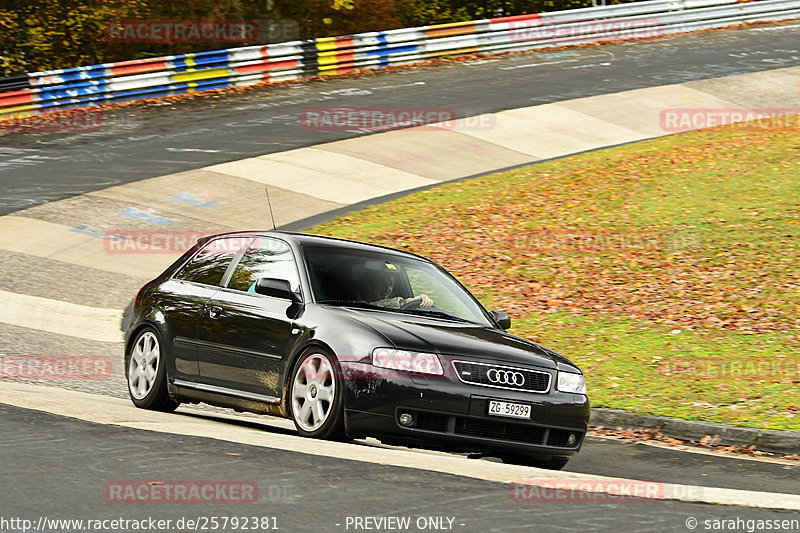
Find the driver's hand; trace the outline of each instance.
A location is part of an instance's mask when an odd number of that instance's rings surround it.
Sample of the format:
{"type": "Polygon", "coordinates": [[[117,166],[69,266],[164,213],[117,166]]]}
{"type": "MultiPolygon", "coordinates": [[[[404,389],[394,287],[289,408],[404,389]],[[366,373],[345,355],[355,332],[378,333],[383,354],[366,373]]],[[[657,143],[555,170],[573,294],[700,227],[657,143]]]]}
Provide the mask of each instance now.
{"type": "Polygon", "coordinates": [[[432,307],[433,305],[433,300],[425,294],[421,294],[416,298],[421,300],[421,304],[419,305],[422,307],[432,307]]]}

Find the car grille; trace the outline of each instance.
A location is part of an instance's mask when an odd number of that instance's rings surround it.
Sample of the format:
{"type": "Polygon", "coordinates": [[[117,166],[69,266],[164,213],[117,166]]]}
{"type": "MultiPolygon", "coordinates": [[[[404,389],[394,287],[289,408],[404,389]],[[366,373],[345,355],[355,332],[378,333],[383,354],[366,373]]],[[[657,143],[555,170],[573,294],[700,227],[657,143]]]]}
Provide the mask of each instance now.
{"type": "Polygon", "coordinates": [[[546,428],[534,426],[525,426],[517,424],[511,424],[499,422],[463,418],[456,421],[455,433],[464,435],[484,437],[502,440],[542,444],[546,428]]]}
{"type": "Polygon", "coordinates": [[[463,382],[477,385],[541,393],[547,392],[550,386],[551,374],[546,372],[478,363],[459,361],[452,362],[458,377],[463,382]],[[524,382],[520,383],[520,378],[524,378],[524,382]],[[493,370],[502,373],[493,372],[493,370]],[[489,378],[493,377],[494,381],[489,378]]]}
{"type": "Polygon", "coordinates": [[[439,414],[423,412],[417,412],[415,417],[416,419],[416,428],[422,430],[438,432],[446,432],[447,429],[448,417],[439,414]]]}
{"type": "Polygon", "coordinates": [[[414,429],[429,432],[453,435],[459,435],[504,441],[538,445],[546,445],[550,447],[574,449],[579,445],[584,435],[583,431],[578,431],[532,425],[463,417],[454,417],[450,415],[420,411],[413,411],[415,422],[414,429]],[[567,444],[570,433],[576,436],[575,443],[571,446],[567,444]],[[452,430],[448,430],[448,424],[452,418],[456,419],[452,430]]]}

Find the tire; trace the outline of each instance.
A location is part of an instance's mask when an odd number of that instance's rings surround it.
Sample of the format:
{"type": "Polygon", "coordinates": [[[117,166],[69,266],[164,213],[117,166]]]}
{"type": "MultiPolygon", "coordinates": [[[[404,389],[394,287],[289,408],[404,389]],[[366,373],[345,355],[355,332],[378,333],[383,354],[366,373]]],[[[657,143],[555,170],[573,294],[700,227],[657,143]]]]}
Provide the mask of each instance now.
{"type": "Polygon", "coordinates": [[[343,397],[343,383],[337,360],[333,356],[317,348],[312,348],[303,353],[297,360],[293,368],[289,385],[289,401],[291,417],[300,436],[330,440],[347,440],[344,428],[343,397]]]}
{"type": "Polygon", "coordinates": [[[504,463],[554,470],[560,470],[564,468],[569,461],[569,457],[561,456],[555,456],[545,460],[540,458],[519,454],[507,454],[499,456],[504,463]]]}
{"type": "Polygon", "coordinates": [[[160,335],[156,329],[148,326],[139,331],[125,356],[125,374],[130,398],[137,407],[144,409],[166,412],[174,411],[178,407],[179,403],[172,400],[169,396],[167,388],[166,367],[166,351],[160,335]]]}

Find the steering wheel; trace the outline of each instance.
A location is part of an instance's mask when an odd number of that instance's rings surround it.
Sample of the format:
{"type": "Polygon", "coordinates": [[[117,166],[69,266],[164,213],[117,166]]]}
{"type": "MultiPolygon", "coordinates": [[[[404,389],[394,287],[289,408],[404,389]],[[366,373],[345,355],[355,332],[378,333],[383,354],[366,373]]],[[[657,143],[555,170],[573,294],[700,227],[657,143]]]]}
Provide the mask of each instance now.
{"type": "Polygon", "coordinates": [[[405,302],[404,303],[401,307],[401,309],[404,309],[411,310],[419,308],[421,304],[421,300],[417,299],[415,300],[409,300],[405,302]]]}

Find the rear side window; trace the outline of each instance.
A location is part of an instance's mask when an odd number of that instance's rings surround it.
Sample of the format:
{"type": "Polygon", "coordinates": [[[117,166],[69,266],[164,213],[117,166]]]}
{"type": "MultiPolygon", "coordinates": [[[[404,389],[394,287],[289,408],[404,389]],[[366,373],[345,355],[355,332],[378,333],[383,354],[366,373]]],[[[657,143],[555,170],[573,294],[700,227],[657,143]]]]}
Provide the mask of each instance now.
{"type": "Polygon", "coordinates": [[[252,237],[237,236],[215,239],[206,244],[197,254],[176,273],[175,279],[200,283],[208,285],[220,286],[225,273],[231,262],[241,249],[248,245],[252,237]]]}
{"type": "Polygon", "coordinates": [[[290,248],[286,243],[271,238],[257,237],[250,246],[237,265],[232,275],[228,286],[233,289],[250,292],[255,292],[255,284],[261,278],[274,278],[288,281],[293,291],[300,292],[300,282],[295,261],[290,248]]]}

